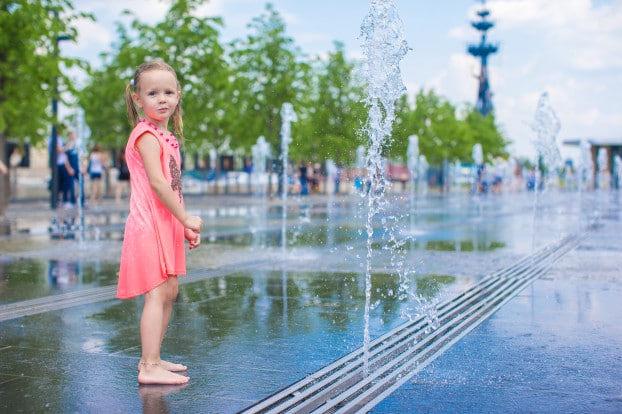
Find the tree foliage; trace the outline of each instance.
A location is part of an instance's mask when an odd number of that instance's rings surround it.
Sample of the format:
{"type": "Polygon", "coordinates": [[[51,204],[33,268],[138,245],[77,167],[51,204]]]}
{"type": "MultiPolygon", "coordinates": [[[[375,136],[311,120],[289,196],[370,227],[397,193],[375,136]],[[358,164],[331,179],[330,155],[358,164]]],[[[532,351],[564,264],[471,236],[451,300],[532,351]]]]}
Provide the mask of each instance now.
{"type": "Polygon", "coordinates": [[[321,162],[327,159],[331,159],[338,163],[350,163],[354,160],[356,147],[362,143],[360,132],[362,128],[362,122],[366,117],[364,101],[364,93],[362,81],[356,77],[357,70],[356,63],[348,61],[345,55],[344,46],[341,42],[334,42],[335,50],[329,53],[327,59],[317,59],[313,68],[309,88],[301,100],[302,114],[297,125],[293,129],[299,138],[295,143],[292,156],[301,160],[321,162]]]}
{"type": "Polygon", "coordinates": [[[455,106],[432,90],[426,91],[420,90],[414,98],[414,107],[410,105],[405,95],[398,102],[397,116],[393,142],[389,149],[389,157],[398,158],[406,154],[409,135],[418,135],[419,152],[426,157],[429,164],[439,166],[444,162],[451,162],[460,161],[466,163],[472,162],[471,155],[473,146],[477,143],[481,144],[485,154],[491,158],[507,155],[505,149],[508,143],[501,134],[496,125],[493,112],[484,117],[472,106],[467,107],[460,115],[455,106]]]}
{"type": "Polygon", "coordinates": [[[228,83],[229,75],[218,33],[223,21],[218,18],[198,18],[192,15],[196,3],[183,0],[174,3],[163,21],[153,26],[141,23],[135,16],[131,24],[131,30],[119,25],[117,29],[119,38],[114,51],[104,56],[105,61],[101,69],[94,71],[87,86],[83,89],[80,101],[85,109],[87,123],[91,128],[93,141],[102,143],[108,147],[118,147],[124,144],[131,129],[127,120],[124,94],[127,83],[133,78],[136,67],[148,59],[161,58],[175,68],[182,88],[182,102],[184,121],[193,127],[184,131],[187,147],[193,152],[199,151],[208,134],[214,141],[224,136],[231,118],[225,118],[230,101],[227,94],[231,90],[228,83]]]}
{"type": "Polygon", "coordinates": [[[74,12],[72,3],[67,0],[16,0],[12,1],[2,0],[0,4],[0,89],[0,135],[4,138],[8,137],[20,141],[29,140],[36,143],[47,137],[53,114],[49,110],[51,101],[54,97],[61,99],[65,92],[76,93],[73,83],[65,71],[75,66],[86,67],[86,62],[81,60],[61,57],[58,52],[58,43],[62,40],[76,41],[77,35],[75,23],[78,18],[93,18],[88,14],[74,12]]]}
{"type": "MultiPolygon", "coordinates": [[[[285,22],[273,5],[267,4],[263,13],[248,24],[249,34],[223,46],[219,41],[219,29],[223,23],[219,18],[196,18],[192,12],[200,1],[174,0],[163,22],[150,25],[133,20],[130,28],[118,26],[118,40],[112,52],[106,55],[103,68],[93,73],[81,96],[93,134],[93,139],[113,147],[121,145],[129,134],[122,93],[136,66],[147,59],[161,57],[176,69],[183,87],[182,95],[189,153],[204,157],[207,150],[238,148],[247,155],[259,136],[264,136],[275,152],[280,150],[281,107],[286,102],[292,103],[298,120],[292,126],[293,141],[290,147],[290,158],[302,161],[322,162],[329,158],[338,163],[351,164],[354,160],[357,146],[366,144],[363,128],[367,115],[364,101],[365,83],[357,74],[361,62],[347,59],[343,43],[334,42],[334,50],[323,56],[306,56],[287,33],[285,22]]],[[[480,142],[488,155],[503,155],[506,143],[495,125],[494,115],[483,118],[472,107],[468,107],[459,119],[455,106],[434,92],[421,90],[411,103],[406,94],[396,102],[396,120],[393,133],[385,150],[386,157],[399,161],[404,159],[410,134],[419,135],[420,151],[432,165],[459,160],[469,163],[473,144],[480,142]]]]}
{"type": "MultiPolygon", "coordinates": [[[[86,69],[87,65],[84,60],[59,57],[58,44],[61,40],[75,41],[77,37],[75,23],[78,18],[92,18],[89,14],[75,12],[72,3],[68,0],[0,0],[0,160],[6,161],[7,157],[5,151],[7,138],[22,144],[28,141],[33,144],[41,142],[49,135],[50,125],[56,121],[50,108],[51,101],[76,92],[72,80],[65,74],[67,69],[78,66],[86,69]]],[[[8,177],[4,176],[0,194],[0,216],[6,207],[10,190],[8,177]]]]}
{"type": "Polygon", "coordinates": [[[281,16],[271,4],[267,4],[265,11],[261,16],[254,18],[248,26],[250,33],[246,38],[235,40],[231,45],[232,49],[230,53],[238,93],[243,95],[245,102],[235,108],[239,127],[236,137],[243,146],[250,146],[258,137],[263,135],[273,148],[279,148],[281,120],[280,111],[284,103],[291,103],[295,109],[299,109],[297,103],[301,102],[308,78],[310,67],[303,58],[302,53],[291,38],[286,35],[286,26],[281,16]]]}
{"type": "MultiPolygon", "coordinates": [[[[285,102],[292,103],[298,119],[292,126],[291,158],[297,161],[321,162],[329,158],[338,163],[351,165],[355,158],[357,147],[368,142],[362,131],[367,117],[364,95],[366,88],[364,80],[357,75],[361,62],[347,57],[343,43],[335,42],[333,50],[318,56],[307,56],[287,33],[285,21],[273,5],[267,4],[263,12],[248,24],[248,34],[225,44],[219,38],[224,23],[220,17],[197,17],[197,9],[205,0],[170,0],[170,7],[162,22],[144,23],[129,12],[131,23],[127,26],[117,22],[117,37],[110,50],[103,54],[97,69],[91,71],[83,61],[58,57],[57,45],[60,34],[74,41],[78,34],[74,26],[76,19],[90,16],[75,11],[70,0],[1,0],[0,25],[0,138],[3,144],[6,137],[37,142],[47,136],[52,121],[49,106],[57,84],[60,96],[74,96],[84,110],[92,141],[112,149],[124,145],[131,129],[127,121],[124,92],[138,65],[149,59],[162,58],[176,69],[181,84],[187,158],[201,159],[219,149],[230,148],[249,154],[259,136],[264,136],[275,152],[280,147],[281,109],[285,102]],[[66,68],[79,64],[87,72],[87,81],[81,91],[76,91],[66,74],[66,68]]],[[[507,143],[497,125],[493,114],[483,117],[470,105],[458,112],[455,105],[433,91],[420,90],[414,97],[403,95],[396,103],[396,121],[384,155],[394,161],[404,161],[409,135],[419,136],[419,151],[431,165],[457,161],[470,162],[473,145],[480,143],[488,157],[504,156],[507,143]]]]}

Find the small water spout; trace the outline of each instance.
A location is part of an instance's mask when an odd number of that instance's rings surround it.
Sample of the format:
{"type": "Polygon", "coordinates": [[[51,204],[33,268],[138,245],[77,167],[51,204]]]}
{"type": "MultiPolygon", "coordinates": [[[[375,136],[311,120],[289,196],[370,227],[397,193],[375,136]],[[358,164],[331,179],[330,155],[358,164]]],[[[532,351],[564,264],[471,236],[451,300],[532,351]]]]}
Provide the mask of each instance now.
{"type": "Polygon", "coordinates": [[[291,133],[291,122],[297,121],[297,116],[293,109],[293,105],[290,103],[283,103],[281,110],[281,119],[282,123],[281,130],[281,153],[283,173],[282,176],[282,199],[283,203],[282,220],[282,250],[284,255],[286,248],[286,232],[287,210],[288,178],[288,148],[292,140],[291,133]]]}
{"type": "Polygon", "coordinates": [[[594,167],[591,152],[591,144],[587,140],[583,139],[580,143],[580,155],[578,165],[578,187],[580,192],[591,188],[593,183],[594,167]]]}
{"type": "Polygon", "coordinates": [[[619,155],[615,155],[614,158],[614,162],[613,173],[614,173],[613,180],[613,184],[615,189],[619,189],[621,184],[622,184],[621,180],[622,166],[622,159],[619,155]]]}
{"type": "Polygon", "coordinates": [[[539,99],[534,119],[530,126],[536,134],[536,138],[534,142],[537,152],[536,169],[539,169],[541,164],[552,172],[561,165],[562,161],[561,154],[556,140],[561,127],[561,123],[551,105],[548,93],[544,91],[539,99]]]}
{"type": "Polygon", "coordinates": [[[549,98],[548,93],[544,91],[539,99],[534,119],[530,126],[536,134],[536,138],[534,142],[537,152],[535,164],[534,190],[535,194],[532,235],[532,248],[535,248],[536,224],[539,202],[539,197],[540,189],[549,188],[545,184],[546,171],[541,170],[541,165],[548,170],[551,174],[555,174],[557,169],[562,163],[561,155],[556,140],[561,127],[560,121],[552,107],[549,98]]]}
{"type": "Polygon", "coordinates": [[[609,177],[608,152],[606,148],[599,148],[597,154],[598,176],[597,180],[599,189],[606,189],[609,185],[608,179],[609,177]]]}
{"type": "Polygon", "coordinates": [[[265,136],[259,136],[255,145],[253,145],[251,149],[253,166],[251,175],[256,186],[255,192],[265,196],[268,192],[265,186],[267,181],[263,182],[266,174],[266,162],[271,154],[270,144],[266,142],[265,136]]]}
{"type": "Polygon", "coordinates": [[[478,194],[483,192],[484,169],[483,160],[483,149],[481,143],[475,143],[472,149],[472,156],[474,165],[473,168],[473,194],[478,194]]]}
{"type": "MultiPolygon", "coordinates": [[[[413,235],[415,228],[416,192],[416,184],[418,177],[419,153],[418,135],[412,135],[408,137],[407,160],[407,165],[409,170],[410,186],[410,230],[413,235]]],[[[411,244],[414,248],[414,236],[411,241],[411,244]]]]}

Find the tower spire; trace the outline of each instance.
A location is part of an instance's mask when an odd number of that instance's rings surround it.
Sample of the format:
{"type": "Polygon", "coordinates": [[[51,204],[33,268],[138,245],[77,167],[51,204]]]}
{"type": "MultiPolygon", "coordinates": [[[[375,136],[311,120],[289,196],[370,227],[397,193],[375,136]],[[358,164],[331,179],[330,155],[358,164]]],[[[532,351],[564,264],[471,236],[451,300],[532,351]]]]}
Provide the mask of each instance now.
{"type": "Polygon", "coordinates": [[[487,64],[488,56],[498,51],[498,46],[487,42],[487,31],[494,27],[494,23],[488,20],[490,12],[486,7],[486,0],[481,0],[482,6],[477,13],[479,20],[470,22],[477,31],[481,33],[481,38],[479,44],[472,44],[468,46],[468,53],[479,59],[480,57],[481,65],[479,77],[479,83],[476,106],[479,112],[485,116],[493,109],[492,98],[492,93],[490,89],[487,64]]]}

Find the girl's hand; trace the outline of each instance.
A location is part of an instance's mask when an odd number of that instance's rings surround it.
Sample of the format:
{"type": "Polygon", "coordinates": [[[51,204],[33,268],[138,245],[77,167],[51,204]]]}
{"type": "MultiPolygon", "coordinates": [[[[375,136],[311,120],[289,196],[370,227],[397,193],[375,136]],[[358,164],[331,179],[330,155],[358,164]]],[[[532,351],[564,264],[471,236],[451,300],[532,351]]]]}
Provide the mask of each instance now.
{"type": "Polygon", "coordinates": [[[200,233],[203,223],[202,219],[200,217],[196,216],[187,216],[183,223],[184,227],[187,229],[193,230],[196,233],[200,233]]]}
{"type": "Polygon", "coordinates": [[[185,237],[186,239],[189,243],[189,249],[191,250],[199,246],[201,242],[200,237],[200,233],[188,228],[185,228],[185,237]]]}

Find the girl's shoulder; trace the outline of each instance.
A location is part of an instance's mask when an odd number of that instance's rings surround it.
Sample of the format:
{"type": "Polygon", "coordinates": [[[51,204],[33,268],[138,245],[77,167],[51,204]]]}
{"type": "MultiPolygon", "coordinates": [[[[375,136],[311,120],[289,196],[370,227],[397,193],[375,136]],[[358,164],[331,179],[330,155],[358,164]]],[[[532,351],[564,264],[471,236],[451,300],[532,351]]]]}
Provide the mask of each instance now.
{"type": "Polygon", "coordinates": [[[157,128],[151,124],[141,119],[133,129],[130,135],[128,142],[128,147],[135,148],[137,141],[147,133],[149,133],[155,137],[156,135],[157,128]]]}

